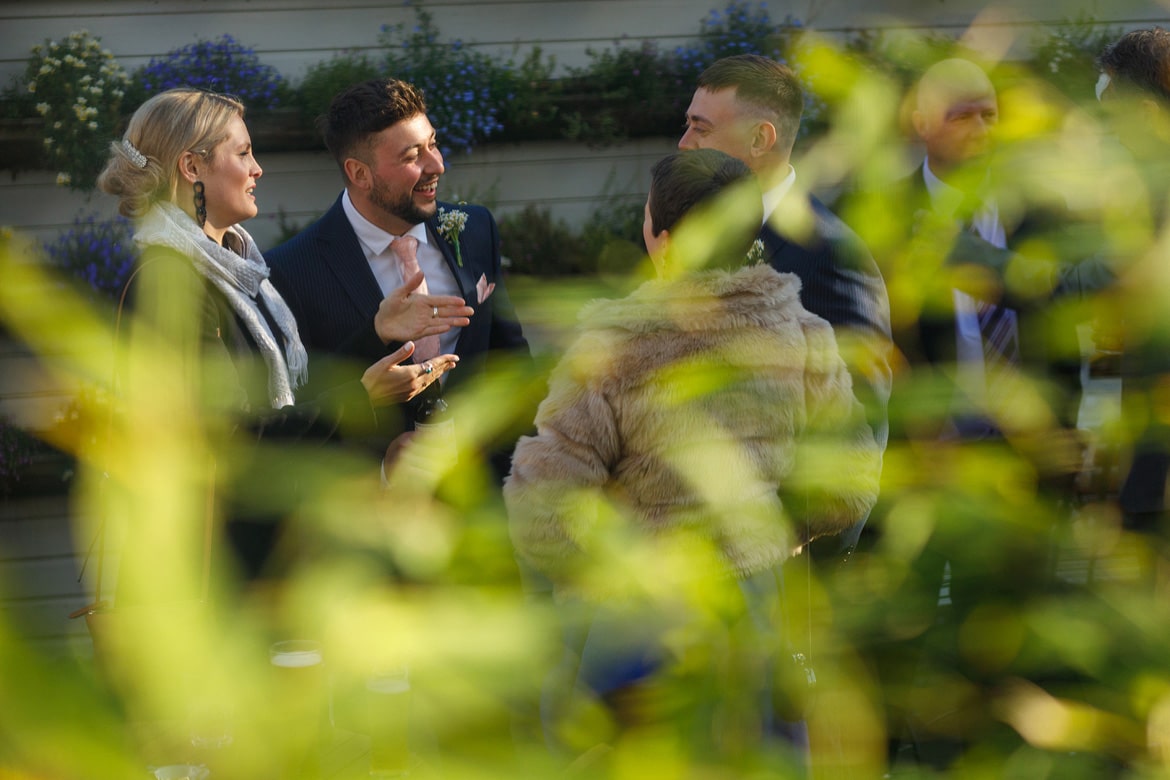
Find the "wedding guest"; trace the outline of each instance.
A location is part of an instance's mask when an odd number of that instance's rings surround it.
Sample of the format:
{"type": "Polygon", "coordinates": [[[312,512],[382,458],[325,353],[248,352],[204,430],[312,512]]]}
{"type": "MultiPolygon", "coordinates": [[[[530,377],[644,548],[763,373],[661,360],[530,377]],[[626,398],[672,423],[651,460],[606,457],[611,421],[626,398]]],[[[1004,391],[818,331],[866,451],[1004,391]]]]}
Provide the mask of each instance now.
{"type": "Polygon", "coordinates": [[[1110,128],[1131,156],[1144,190],[1137,201],[1146,205],[1137,211],[1133,237],[1143,236],[1141,231],[1154,231],[1131,243],[1142,248],[1119,284],[1119,301],[1112,329],[1121,333],[1124,352],[1121,364],[1123,404],[1132,442],[1128,466],[1120,485],[1119,500],[1126,527],[1159,540],[1162,550],[1169,528],[1166,496],[1170,465],[1170,428],[1159,410],[1166,375],[1170,374],[1170,334],[1165,313],[1166,292],[1162,282],[1166,260],[1165,251],[1147,251],[1167,227],[1167,206],[1170,200],[1170,80],[1170,32],[1160,27],[1133,30],[1109,45],[1097,60],[1102,72],[1096,90],[1110,128]]]}
{"type": "MultiPolygon", "coordinates": [[[[299,234],[268,253],[273,269],[273,284],[281,291],[295,315],[313,367],[328,376],[330,364],[338,360],[368,363],[396,350],[407,337],[416,339],[416,363],[441,352],[455,354],[461,369],[423,395],[379,420],[385,438],[412,428],[418,404],[479,377],[490,368],[529,356],[528,345],[508,294],[502,270],[498,229],[490,212],[482,206],[440,202],[439,187],[445,166],[422,93],[412,85],[396,79],[373,79],[352,87],[335,96],[322,122],[323,136],[343,178],[344,189],[326,213],[299,234]],[[436,326],[419,334],[386,326],[386,313],[401,304],[404,289],[408,305],[421,293],[435,295],[424,313],[436,326]]],[[[493,458],[502,480],[511,443],[504,441],[493,458]]],[[[477,413],[452,404],[456,425],[477,413]]]]}
{"type": "MultiPolygon", "coordinates": [[[[796,74],[788,66],[760,55],[746,54],[721,58],[701,73],[686,115],[685,131],[678,143],[679,149],[718,149],[745,162],[758,178],[762,191],[763,217],[759,233],[767,262],[778,271],[792,273],[801,279],[800,300],[804,308],[830,322],[852,374],[854,393],[865,407],[875,440],[884,449],[888,432],[887,410],[891,381],[889,354],[891,342],[889,303],[885,282],[871,254],[859,237],[819,200],[796,189],[797,172],[790,162],[803,114],[803,90],[796,74]]],[[[850,533],[837,538],[822,552],[831,557],[846,557],[862,532],[867,515],[860,515],[850,533]]]]}
{"type": "MultiPolygon", "coordinates": [[[[181,87],[153,96],[135,111],[98,182],[99,189],[119,198],[119,213],[136,220],[135,241],[141,256],[125,291],[127,328],[122,380],[132,398],[146,399],[169,386],[182,398],[166,400],[194,418],[168,420],[176,435],[207,436],[217,465],[216,502],[227,519],[226,531],[245,579],[271,573],[283,526],[277,504],[294,501],[297,483],[277,465],[269,466],[256,454],[259,444],[321,443],[358,435],[373,427],[375,409],[411,399],[456,365],[455,355],[437,355],[425,364],[405,364],[416,345],[407,342],[353,374],[351,380],[308,399],[303,388],[308,376],[308,358],[294,314],[269,279],[269,267],[242,223],[258,214],[256,193],[263,171],[255,159],[242,104],[232,97],[181,87]],[[149,359],[151,349],[164,349],[169,365],[181,368],[182,376],[158,375],[149,359]]],[[[156,598],[167,591],[172,577],[151,578],[148,559],[155,552],[135,545],[132,537],[119,590],[131,596],[156,598]]]]}
{"type": "MultiPolygon", "coordinates": [[[[913,131],[926,154],[910,174],[865,193],[864,204],[878,204],[871,226],[887,236],[905,235],[882,255],[883,267],[915,275],[921,305],[913,311],[907,295],[895,304],[896,340],[906,361],[895,382],[895,396],[919,399],[899,416],[894,440],[935,460],[945,451],[982,456],[997,464],[1017,463],[1017,471],[1032,475],[1035,503],[1030,510],[978,503],[965,476],[940,485],[940,505],[979,507],[970,513],[943,510],[912,565],[915,575],[897,603],[922,630],[878,649],[876,667],[898,702],[891,715],[892,749],[941,769],[999,726],[988,704],[1007,664],[988,664],[974,649],[959,650],[970,616],[994,607],[1022,611],[1054,592],[1054,546],[1077,503],[1073,481],[1083,462],[1082,433],[1078,428],[1082,359],[1077,332],[1077,310],[1093,293],[1112,282],[1110,270],[1090,256],[1085,232],[1049,182],[1030,180],[1003,160],[1016,152],[999,138],[1000,101],[991,78],[976,61],[947,57],[924,70],[911,97],[913,131]],[[976,695],[943,717],[910,692],[937,669],[960,676],[976,695]]],[[[1017,673],[1042,685],[1064,671],[1053,668],[1017,673]]]]}
{"type": "MultiPolygon", "coordinates": [[[[670,662],[667,635],[678,626],[678,613],[660,603],[647,604],[621,580],[613,550],[648,548],[651,559],[664,561],[675,544],[690,538],[709,546],[718,562],[716,581],[737,586],[744,617],[770,639],[783,632],[766,617],[778,597],[776,570],[813,539],[847,530],[875,504],[880,451],[853,395],[851,377],[839,353],[831,326],[800,304],[800,279],[746,258],[759,255],[759,190],[749,168],[729,155],[712,149],[677,152],[655,164],[644,216],[644,240],[659,276],[623,299],[593,301],[581,311],[580,334],[551,375],[548,395],[537,410],[537,434],[520,440],[504,490],[512,536],[520,557],[553,581],[562,610],[579,601],[592,614],[584,641],[569,634],[565,679],[551,682],[547,726],[555,733],[559,696],[576,689],[602,696],[622,724],[638,706],[626,707],[670,662]],[[804,457],[806,444],[826,436],[840,448],[831,479],[804,457]],[[704,250],[696,224],[713,231],[704,250]]],[[[766,675],[748,681],[768,700],[766,675]]],[[[755,716],[768,719],[771,707],[763,704],[755,716]]]]}

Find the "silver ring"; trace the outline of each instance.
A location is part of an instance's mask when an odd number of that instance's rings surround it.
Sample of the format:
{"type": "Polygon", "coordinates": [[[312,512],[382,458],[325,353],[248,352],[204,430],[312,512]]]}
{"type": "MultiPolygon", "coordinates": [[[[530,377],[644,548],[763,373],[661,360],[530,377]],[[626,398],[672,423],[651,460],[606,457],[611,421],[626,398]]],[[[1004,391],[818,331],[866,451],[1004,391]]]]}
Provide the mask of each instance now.
{"type": "Polygon", "coordinates": [[[423,373],[429,375],[433,373],[433,367],[429,362],[424,364],[423,365],[423,373]]]}
{"type": "Polygon", "coordinates": [[[433,307],[432,318],[436,318],[438,315],[438,310],[437,306],[433,307]]]}

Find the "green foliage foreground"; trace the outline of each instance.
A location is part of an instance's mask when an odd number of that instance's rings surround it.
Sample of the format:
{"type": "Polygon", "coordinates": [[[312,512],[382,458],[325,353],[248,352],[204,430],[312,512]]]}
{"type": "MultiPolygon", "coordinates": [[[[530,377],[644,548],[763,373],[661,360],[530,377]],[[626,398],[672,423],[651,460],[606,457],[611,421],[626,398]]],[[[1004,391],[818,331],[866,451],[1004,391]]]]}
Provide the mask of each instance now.
{"type": "MultiPolygon", "coordinates": [[[[799,758],[747,716],[754,681],[725,578],[712,575],[710,550],[682,539],[649,544],[631,534],[615,504],[599,504],[593,577],[674,623],[671,661],[637,705],[645,725],[620,731],[600,703],[582,695],[558,729],[569,753],[549,753],[538,730],[539,690],[560,657],[560,622],[576,618],[526,589],[515,562],[502,505],[476,452],[513,432],[543,395],[543,375],[573,332],[573,314],[584,299],[623,288],[609,276],[604,286],[529,281],[513,290],[540,357],[533,372],[503,371],[475,389],[477,414],[458,465],[419,490],[391,491],[352,478],[353,462],[317,450],[265,449],[259,457],[271,470],[254,498],[274,501],[313,544],[279,586],[240,589],[228,572],[216,577],[205,605],[180,608],[95,663],[85,642],[66,658],[47,658],[0,618],[0,774],[31,778],[140,777],[148,765],[207,762],[216,777],[262,777],[305,748],[330,697],[338,729],[321,727],[328,745],[321,762],[346,762],[365,775],[360,724],[348,731],[345,694],[374,668],[406,665],[413,681],[413,747],[423,777],[791,778],[804,774],[799,758]],[[321,641],[329,683],[288,695],[267,664],[271,642],[305,636],[321,641]],[[191,734],[231,734],[230,744],[192,743],[191,734]],[[341,732],[354,734],[356,758],[335,742],[341,732]],[[294,478],[302,486],[291,508],[286,487],[294,478]]],[[[877,540],[842,568],[814,567],[799,557],[789,566],[787,587],[803,607],[776,623],[778,642],[796,637],[815,670],[815,685],[789,667],[778,670],[782,712],[808,721],[814,777],[868,778],[887,773],[886,740],[912,729],[935,751],[912,776],[1055,778],[1164,777],[1170,770],[1170,622],[1165,542],[1123,530],[1106,481],[1072,500],[1050,488],[1070,458],[1057,431],[1050,377],[1031,376],[986,409],[1008,434],[1002,443],[980,446],[948,444],[930,433],[950,409],[942,400],[948,372],[911,369],[894,358],[898,381],[880,505],[870,520],[877,540]],[[940,600],[934,573],[946,562],[962,590],[940,600]]],[[[1078,301],[1066,315],[1098,324],[1158,327],[1166,309],[1167,268],[1143,174],[1112,145],[1095,116],[1006,66],[995,72],[1003,117],[998,172],[1024,200],[1040,201],[1039,181],[1068,198],[1083,228],[1072,249],[1055,240],[1037,245],[1006,274],[1010,284],[1036,285],[1036,263],[1059,264],[1089,251],[1140,275],[1102,301],[1078,301]]],[[[78,452],[84,467],[75,495],[77,539],[89,540],[103,512],[147,535],[154,549],[148,581],[175,591],[199,589],[198,545],[208,478],[202,465],[223,424],[191,403],[163,344],[146,358],[155,386],[131,397],[106,450],[78,452]]],[[[826,84],[832,129],[796,160],[801,186],[878,191],[844,203],[845,214],[882,262],[896,329],[905,328],[954,288],[982,278],[980,269],[950,263],[947,226],[926,224],[915,242],[898,244],[899,222],[916,219],[874,187],[910,167],[898,126],[899,88],[828,44],[809,47],[807,67],[826,84]]],[[[111,313],[59,284],[9,236],[1,250],[0,316],[56,373],[86,383],[103,383],[111,371],[111,313]]],[[[1124,423],[1091,430],[1096,452],[1126,452],[1124,423]]],[[[706,478],[733,485],[736,474],[711,473],[706,478]]],[[[1165,404],[1153,403],[1144,413],[1165,417],[1165,404]]]]}

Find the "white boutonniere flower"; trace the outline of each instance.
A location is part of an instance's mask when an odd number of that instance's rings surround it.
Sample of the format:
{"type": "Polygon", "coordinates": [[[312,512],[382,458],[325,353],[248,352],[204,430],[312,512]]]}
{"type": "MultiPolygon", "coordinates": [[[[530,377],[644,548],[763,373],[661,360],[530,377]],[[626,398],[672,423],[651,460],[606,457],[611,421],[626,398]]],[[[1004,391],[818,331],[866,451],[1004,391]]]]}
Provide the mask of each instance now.
{"type": "Polygon", "coordinates": [[[760,239],[756,239],[751,246],[746,256],[746,265],[752,266],[764,264],[765,256],[765,247],[764,242],[760,239]]]}
{"type": "Polygon", "coordinates": [[[463,267],[459,239],[461,233],[465,227],[468,215],[465,211],[457,209],[449,211],[441,207],[438,211],[438,232],[454,246],[458,266],[463,267]]]}

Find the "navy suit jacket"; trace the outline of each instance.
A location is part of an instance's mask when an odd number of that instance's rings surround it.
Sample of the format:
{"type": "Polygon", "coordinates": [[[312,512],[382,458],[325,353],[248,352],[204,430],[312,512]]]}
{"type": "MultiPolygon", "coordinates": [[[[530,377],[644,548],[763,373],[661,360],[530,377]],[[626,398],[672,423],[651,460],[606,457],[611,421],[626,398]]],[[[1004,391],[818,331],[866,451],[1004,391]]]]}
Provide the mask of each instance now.
{"type": "MultiPolygon", "coordinates": [[[[1037,273],[1048,273],[1050,291],[1043,296],[1016,290],[1013,285],[1003,284],[998,304],[1016,309],[1019,314],[1020,357],[1023,368],[1055,379],[1066,397],[1054,410],[1062,424],[1075,428],[1080,396],[1080,357],[1075,325],[1052,308],[1055,302],[1083,299],[1113,284],[1113,272],[1086,248],[1071,246],[1072,240],[1064,235],[1074,221],[1068,210],[1047,204],[1044,208],[1034,207],[1000,215],[1005,232],[1006,249],[997,248],[966,229],[959,231],[951,248],[944,247],[947,265],[968,264],[990,271],[1002,280],[1010,264],[1015,264],[1018,274],[1022,263],[1032,263],[1037,273]],[[1083,257],[1061,257],[1058,264],[1043,258],[1034,261],[1015,251],[1035,240],[1065,254],[1074,249],[1087,255],[1083,257]]],[[[938,365],[952,364],[956,359],[956,323],[950,308],[945,304],[927,308],[920,317],[913,332],[899,335],[899,345],[911,360],[938,365]]],[[[932,208],[921,165],[913,175],[898,184],[908,208],[928,210],[932,208]]]]}
{"type": "MultiPolygon", "coordinates": [[[[839,343],[850,347],[840,350],[852,377],[854,395],[863,406],[876,443],[884,450],[888,437],[888,405],[893,375],[889,362],[892,343],[889,301],[884,280],[871,254],[859,237],[821,202],[810,195],[808,202],[811,229],[799,236],[778,233],[775,219],[769,219],[761,229],[760,238],[765,244],[765,256],[774,270],[796,274],[801,280],[800,298],[804,308],[830,322],[839,343]]],[[[867,519],[867,514],[845,533],[819,540],[808,547],[815,558],[840,559],[848,555],[856,545],[867,519]]]]}
{"type": "MultiPolygon", "coordinates": [[[[335,382],[338,370],[351,379],[373,363],[402,346],[398,343],[383,344],[374,328],[374,317],[384,297],[343,208],[340,195],[331,208],[319,219],[296,236],[265,254],[272,269],[271,279],[295,315],[303,342],[310,354],[310,384],[335,382]]],[[[455,349],[461,360],[444,385],[448,391],[482,373],[492,359],[505,354],[529,359],[529,349],[508,294],[501,269],[500,243],[496,222],[488,210],[480,205],[439,203],[441,208],[462,210],[469,216],[459,238],[462,266],[457,261],[453,244],[439,234],[437,217],[426,222],[429,241],[441,251],[467,304],[476,310],[468,325],[461,329],[455,349]],[[481,277],[497,286],[482,304],[477,297],[477,282],[481,277]]],[[[379,430],[385,436],[410,428],[416,401],[398,408],[399,415],[380,415],[379,430]]]]}
{"type": "Polygon", "coordinates": [[[772,267],[781,272],[793,273],[801,279],[801,302],[807,310],[831,323],[839,343],[857,343],[862,349],[842,351],[852,377],[855,395],[865,408],[875,440],[884,448],[888,431],[887,408],[892,378],[889,360],[892,341],[888,293],[879,268],[861,239],[820,201],[810,195],[808,202],[812,219],[812,229],[802,237],[783,235],[777,231],[774,219],[763,225],[760,236],[765,245],[765,256],[772,267]]]}

